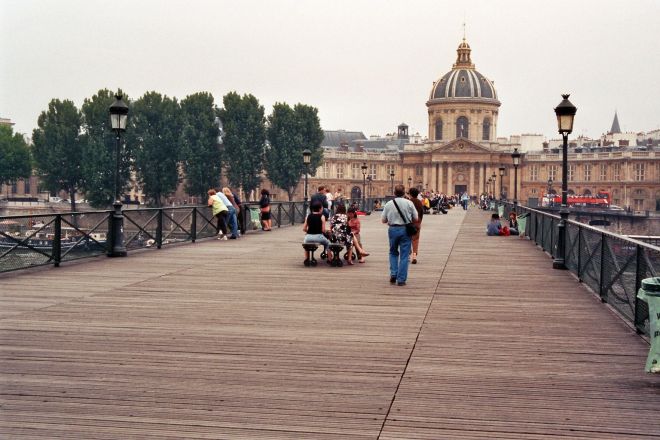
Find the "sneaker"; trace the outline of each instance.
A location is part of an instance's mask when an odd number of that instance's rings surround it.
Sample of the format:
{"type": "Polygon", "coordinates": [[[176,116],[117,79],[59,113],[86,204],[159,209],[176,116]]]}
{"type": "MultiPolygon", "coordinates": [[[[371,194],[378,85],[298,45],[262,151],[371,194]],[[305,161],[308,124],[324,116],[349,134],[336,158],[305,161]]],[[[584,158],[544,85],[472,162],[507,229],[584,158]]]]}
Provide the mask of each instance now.
{"type": "Polygon", "coordinates": [[[400,282],[397,282],[396,285],[399,286],[405,286],[406,284],[406,282],[404,281],[400,282]]]}
{"type": "Polygon", "coordinates": [[[227,236],[225,235],[223,235],[221,239],[221,240],[226,241],[228,240],[227,236]]]}
{"type": "Polygon", "coordinates": [[[395,284],[396,282],[396,276],[390,276],[389,282],[391,283],[389,284],[395,284]]]}

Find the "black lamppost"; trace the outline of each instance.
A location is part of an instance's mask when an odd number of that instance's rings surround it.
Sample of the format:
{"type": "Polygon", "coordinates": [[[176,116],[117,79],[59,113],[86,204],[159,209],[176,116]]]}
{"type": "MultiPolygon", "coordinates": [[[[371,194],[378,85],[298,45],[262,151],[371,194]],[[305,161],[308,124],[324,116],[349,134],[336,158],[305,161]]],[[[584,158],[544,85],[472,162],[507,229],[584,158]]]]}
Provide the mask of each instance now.
{"type": "Polygon", "coordinates": [[[547,194],[551,194],[552,189],[553,181],[550,177],[547,182],[547,194]]]}
{"type": "Polygon", "coordinates": [[[309,166],[311,162],[311,152],[308,148],[302,151],[303,158],[303,162],[305,166],[305,172],[304,193],[304,197],[303,212],[307,213],[308,205],[308,182],[309,166]]]}
{"type": "Polygon", "coordinates": [[[409,189],[412,185],[412,179],[413,181],[412,177],[409,176],[407,180],[408,182],[408,187],[409,189]]]}
{"type": "Polygon", "coordinates": [[[394,194],[394,179],[395,175],[394,171],[392,171],[390,172],[391,186],[391,193],[394,194]]]}
{"type": "Polygon", "coordinates": [[[368,194],[367,192],[368,198],[372,198],[372,183],[373,179],[371,175],[369,175],[368,177],[367,175],[368,189],[368,194]]]}
{"type": "Polygon", "coordinates": [[[497,177],[494,171],[491,177],[492,187],[492,195],[493,199],[495,199],[496,187],[496,177],[497,177]]]}
{"type": "Polygon", "coordinates": [[[363,181],[362,208],[366,210],[366,180],[367,170],[368,168],[366,162],[364,162],[361,167],[361,169],[363,176],[363,181]]]}
{"type": "Polygon", "coordinates": [[[561,103],[554,109],[558,120],[558,131],[562,136],[563,140],[562,157],[562,192],[560,214],[561,219],[558,225],[558,232],[557,251],[553,263],[553,268],[558,269],[567,269],[566,264],[566,242],[567,236],[566,231],[569,212],[567,203],[568,183],[567,175],[568,169],[567,157],[568,155],[568,135],[572,132],[574,119],[577,109],[568,99],[570,94],[563,94],[561,103]]]}
{"type": "Polygon", "coordinates": [[[511,156],[513,162],[514,168],[514,200],[513,202],[514,206],[514,210],[518,203],[517,195],[518,197],[517,190],[517,179],[518,167],[520,163],[521,154],[519,153],[517,148],[514,148],[514,150],[511,156]]]}
{"type": "Polygon", "coordinates": [[[112,225],[109,231],[111,235],[110,245],[108,252],[108,257],[123,257],[127,255],[123,233],[123,221],[122,204],[120,198],[119,169],[120,165],[121,133],[126,130],[129,108],[123,100],[121,94],[116,94],[114,103],[109,108],[111,127],[116,132],[116,162],[114,192],[114,201],[113,205],[114,211],[111,218],[112,225]]]}
{"type": "Polygon", "coordinates": [[[503,167],[499,167],[500,185],[500,201],[504,200],[503,199],[503,177],[505,173],[505,168],[503,167]]]}

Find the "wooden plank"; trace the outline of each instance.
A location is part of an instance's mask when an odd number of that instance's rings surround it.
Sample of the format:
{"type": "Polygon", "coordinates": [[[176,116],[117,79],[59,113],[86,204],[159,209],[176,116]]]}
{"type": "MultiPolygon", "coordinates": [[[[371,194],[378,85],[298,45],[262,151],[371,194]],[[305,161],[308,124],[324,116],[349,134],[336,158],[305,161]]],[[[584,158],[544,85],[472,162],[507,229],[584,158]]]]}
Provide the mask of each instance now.
{"type": "Polygon", "coordinates": [[[658,380],[641,373],[647,345],[567,274],[551,270],[551,261],[530,243],[513,238],[485,238],[486,212],[451,210],[449,215],[425,217],[420,254],[406,287],[391,286],[388,281],[387,230],[376,215],[364,219],[362,235],[371,254],[367,263],[343,268],[303,268],[300,226],[250,235],[234,241],[211,240],[129,255],[119,259],[98,258],[90,261],[0,276],[0,438],[265,438],[269,439],[418,438],[642,438],[660,433],[658,380]]]}

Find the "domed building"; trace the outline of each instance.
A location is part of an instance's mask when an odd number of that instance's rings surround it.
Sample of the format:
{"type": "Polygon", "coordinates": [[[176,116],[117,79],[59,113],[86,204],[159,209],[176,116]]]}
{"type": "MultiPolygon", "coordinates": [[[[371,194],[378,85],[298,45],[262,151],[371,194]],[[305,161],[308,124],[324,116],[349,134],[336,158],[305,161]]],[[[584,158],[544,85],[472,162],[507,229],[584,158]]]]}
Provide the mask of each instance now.
{"type": "Polygon", "coordinates": [[[490,141],[496,138],[496,132],[498,109],[500,105],[493,83],[477,70],[471,60],[471,48],[465,40],[458,47],[458,58],[451,70],[434,83],[427,103],[429,119],[429,139],[439,141],[457,138],[465,138],[475,142],[490,141]]]}
{"type": "Polygon", "coordinates": [[[472,195],[491,192],[499,195],[502,190],[505,194],[513,184],[510,153],[513,146],[497,143],[497,124],[500,102],[493,82],[477,70],[471,58],[471,49],[465,39],[458,45],[456,61],[450,70],[433,83],[426,106],[428,110],[428,141],[423,144],[406,145],[402,154],[403,168],[403,183],[448,194],[467,192],[472,195]],[[504,167],[504,175],[500,176],[500,167],[504,167]],[[496,181],[494,186],[488,182],[496,181]]]}

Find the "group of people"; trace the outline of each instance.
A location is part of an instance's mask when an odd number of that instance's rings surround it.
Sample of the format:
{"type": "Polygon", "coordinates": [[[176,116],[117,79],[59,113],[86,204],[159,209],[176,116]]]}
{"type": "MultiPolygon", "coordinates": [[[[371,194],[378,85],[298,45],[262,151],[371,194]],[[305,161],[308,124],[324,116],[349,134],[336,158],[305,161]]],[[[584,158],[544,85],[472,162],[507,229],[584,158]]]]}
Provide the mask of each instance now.
{"type": "MultiPolygon", "coordinates": [[[[318,243],[323,245],[328,263],[334,258],[329,248],[331,243],[340,244],[346,248],[347,264],[353,265],[353,250],[355,250],[360,263],[365,263],[364,258],[369,255],[362,245],[360,233],[361,226],[356,207],[352,206],[347,209],[340,191],[333,195],[324,186],[320,186],[317,193],[311,197],[310,212],[305,219],[303,230],[306,234],[304,238],[304,243],[318,243]],[[334,201],[335,205],[334,214],[330,210],[334,201]]],[[[309,258],[308,251],[305,251],[305,259],[309,258]]]]}
{"type": "Polygon", "coordinates": [[[223,187],[221,191],[217,191],[212,188],[207,191],[208,196],[207,205],[211,207],[213,216],[217,219],[216,234],[219,240],[227,240],[230,233],[229,239],[237,239],[240,237],[239,226],[241,207],[241,200],[238,195],[228,187],[223,187]]]}
{"type": "Polygon", "coordinates": [[[509,215],[508,226],[502,225],[499,214],[493,213],[489,222],[487,226],[486,232],[488,236],[502,236],[519,235],[519,226],[516,212],[511,211],[509,215]]]}

